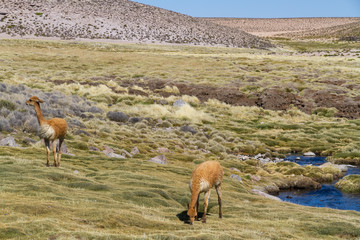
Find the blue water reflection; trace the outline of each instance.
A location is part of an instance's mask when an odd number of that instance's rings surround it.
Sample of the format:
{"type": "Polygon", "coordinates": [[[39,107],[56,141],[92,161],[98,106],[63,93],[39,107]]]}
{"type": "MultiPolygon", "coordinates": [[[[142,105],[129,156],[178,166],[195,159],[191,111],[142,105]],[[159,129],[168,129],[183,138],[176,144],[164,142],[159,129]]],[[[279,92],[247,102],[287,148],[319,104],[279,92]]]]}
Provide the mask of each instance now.
{"type": "MultiPolygon", "coordinates": [[[[278,197],[285,201],[307,206],[320,207],[325,207],[337,209],[348,210],[353,210],[360,211],[360,194],[349,194],[343,193],[334,186],[335,182],[331,184],[323,184],[321,189],[313,190],[299,190],[283,191],[279,193],[278,197]]],[[[300,165],[313,165],[318,166],[326,162],[325,157],[316,157],[294,156],[289,156],[284,160],[286,160],[298,163],[300,165]]],[[[360,174],[360,168],[356,167],[349,167],[347,174],[360,174]]]]}

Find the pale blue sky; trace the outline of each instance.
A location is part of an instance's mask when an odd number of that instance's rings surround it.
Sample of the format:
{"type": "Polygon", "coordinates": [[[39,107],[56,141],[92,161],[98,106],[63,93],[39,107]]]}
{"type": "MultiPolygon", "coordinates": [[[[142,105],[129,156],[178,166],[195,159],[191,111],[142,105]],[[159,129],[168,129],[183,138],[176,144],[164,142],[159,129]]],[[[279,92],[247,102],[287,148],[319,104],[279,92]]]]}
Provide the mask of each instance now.
{"type": "Polygon", "coordinates": [[[360,0],[135,0],[133,1],[163,8],[188,15],[195,17],[221,17],[266,18],[280,18],[303,17],[360,17],[360,0]]]}

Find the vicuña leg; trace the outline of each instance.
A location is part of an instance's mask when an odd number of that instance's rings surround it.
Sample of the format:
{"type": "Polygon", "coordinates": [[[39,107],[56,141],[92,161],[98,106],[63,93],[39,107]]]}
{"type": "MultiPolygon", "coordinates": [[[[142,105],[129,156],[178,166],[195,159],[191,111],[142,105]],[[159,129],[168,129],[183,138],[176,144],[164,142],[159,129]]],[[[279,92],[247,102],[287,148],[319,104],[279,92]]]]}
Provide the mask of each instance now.
{"type": "Polygon", "coordinates": [[[59,141],[59,149],[58,164],[58,168],[60,166],[61,156],[62,153],[61,148],[62,144],[64,140],[64,138],[60,138],[59,141]]]}
{"type": "Polygon", "coordinates": [[[54,167],[57,167],[57,162],[56,161],[57,157],[56,150],[56,140],[55,140],[53,141],[52,142],[53,151],[54,159],[54,167]]]}
{"type": "Polygon", "coordinates": [[[197,216],[196,214],[195,220],[198,221],[199,206],[199,204],[200,192],[197,198],[196,206],[196,210],[197,216]]]}
{"type": "Polygon", "coordinates": [[[202,222],[205,223],[206,223],[206,218],[208,203],[210,196],[211,190],[209,190],[205,193],[204,198],[204,213],[202,218],[202,222]]]}
{"type": "Polygon", "coordinates": [[[217,193],[218,197],[219,211],[219,218],[222,218],[222,212],[221,197],[221,185],[217,185],[219,186],[215,186],[217,193]]]}
{"type": "Polygon", "coordinates": [[[44,138],[46,148],[47,156],[47,161],[46,166],[49,166],[49,161],[50,147],[50,141],[45,139],[44,138]]]}

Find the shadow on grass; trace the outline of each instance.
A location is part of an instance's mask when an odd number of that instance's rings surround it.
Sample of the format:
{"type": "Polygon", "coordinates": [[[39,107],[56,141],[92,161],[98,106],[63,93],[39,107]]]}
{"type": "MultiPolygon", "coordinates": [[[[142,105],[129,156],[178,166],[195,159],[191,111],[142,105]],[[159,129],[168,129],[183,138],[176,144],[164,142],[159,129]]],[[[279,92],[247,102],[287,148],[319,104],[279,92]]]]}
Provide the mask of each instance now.
{"type": "MultiPolygon", "coordinates": [[[[176,216],[177,216],[179,220],[184,222],[184,224],[190,224],[190,220],[188,214],[187,216],[187,211],[185,211],[187,210],[183,211],[177,214],[176,216]]],[[[204,214],[199,212],[198,215],[198,219],[201,219],[203,215],[204,214]]]]}

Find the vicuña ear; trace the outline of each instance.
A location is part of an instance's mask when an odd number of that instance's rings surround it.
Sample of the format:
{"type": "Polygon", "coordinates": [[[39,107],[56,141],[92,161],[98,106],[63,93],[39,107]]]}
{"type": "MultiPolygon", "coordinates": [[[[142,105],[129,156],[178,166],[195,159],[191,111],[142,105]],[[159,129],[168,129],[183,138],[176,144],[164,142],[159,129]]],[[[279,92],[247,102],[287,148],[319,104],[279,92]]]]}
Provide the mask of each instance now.
{"type": "Polygon", "coordinates": [[[43,103],[44,101],[40,99],[36,101],[39,103],[43,103]]]}
{"type": "Polygon", "coordinates": [[[190,208],[189,202],[187,205],[187,209],[189,210],[190,208]]]}

